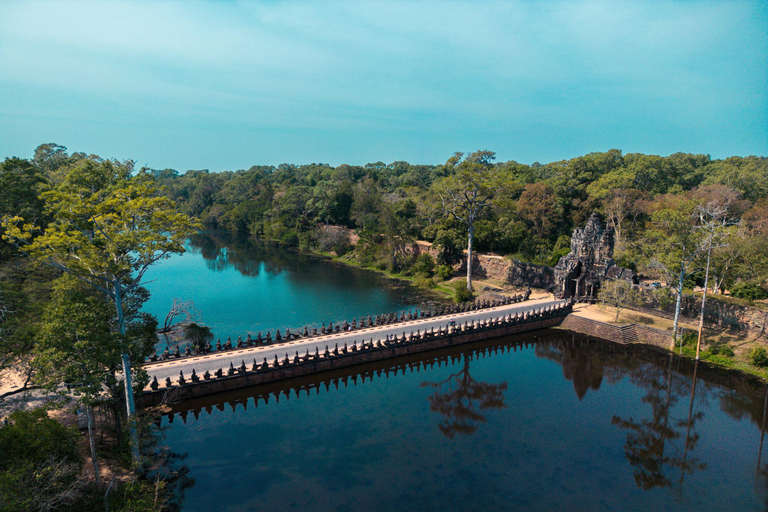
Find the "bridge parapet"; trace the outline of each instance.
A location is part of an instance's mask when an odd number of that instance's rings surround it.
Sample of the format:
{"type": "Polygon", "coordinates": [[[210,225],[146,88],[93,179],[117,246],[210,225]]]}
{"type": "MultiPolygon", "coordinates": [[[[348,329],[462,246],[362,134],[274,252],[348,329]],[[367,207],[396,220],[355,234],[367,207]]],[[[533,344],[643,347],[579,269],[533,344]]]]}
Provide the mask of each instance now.
{"type": "Polygon", "coordinates": [[[166,394],[170,393],[181,399],[198,396],[316,373],[421,352],[559,325],[572,310],[572,301],[560,304],[520,313],[502,315],[481,321],[461,324],[446,322],[445,327],[400,334],[377,340],[364,338],[339,347],[337,342],[331,350],[330,341],[322,353],[316,347],[314,353],[310,353],[308,348],[303,355],[297,349],[290,355],[287,350],[284,357],[274,356],[272,361],[251,359],[248,363],[243,359],[239,365],[231,361],[228,368],[219,368],[212,373],[206,370],[201,379],[193,368],[188,379],[181,370],[179,378],[166,377],[163,387],[155,376],[150,386],[151,390],[136,398],[141,407],[162,403],[166,394]]]}
{"type": "Polygon", "coordinates": [[[315,328],[304,327],[302,332],[291,332],[290,328],[286,329],[283,335],[278,328],[273,338],[272,332],[268,330],[264,337],[260,331],[253,339],[249,333],[244,341],[240,335],[234,344],[229,337],[223,345],[219,338],[215,345],[208,344],[203,351],[194,350],[186,343],[183,354],[179,345],[172,354],[167,348],[161,355],[154,355],[144,360],[146,364],[198,356],[204,354],[234,350],[250,347],[269,346],[294,340],[311,338],[335,333],[356,331],[415,320],[421,318],[429,318],[485,309],[522,302],[528,300],[530,296],[530,289],[524,293],[493,300],[473,301],[440,307],[432,307],[428,310],[403,311],[360,318],[359,325],[357,319],[353,319],[351,323],[346,320],[342,323],[338,322],[334,325],[332,321],[327,327],[323,322],[320,332],[315,328]]]}

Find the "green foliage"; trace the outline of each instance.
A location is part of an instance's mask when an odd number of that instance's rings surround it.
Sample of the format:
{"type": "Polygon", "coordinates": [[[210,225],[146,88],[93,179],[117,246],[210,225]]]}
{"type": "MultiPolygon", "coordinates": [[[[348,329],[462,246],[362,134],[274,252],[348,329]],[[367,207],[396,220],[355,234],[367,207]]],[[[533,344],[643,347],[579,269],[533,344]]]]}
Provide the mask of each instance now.
{"type": "Polygon", "coordinates": [[[761,347],[755,347],[750,351],[749,356],[750,361],[756,366],[761,367],[768,366],[768,353],[765,348],[761,347]]]}
{"type": "Polygon", "coordinates": [[[433,257],[430,254],[424,253],[418,256],[413,264],[410,269],[413,274],[420,276],[426,277],[430,277],[434,275],[435,271],[435,262],[433,257]]]}
{"type": "Polygon", "coordinates": [[[457,281],[453,284],[454,298],[454,302],[459,303],[466,302],[470,301],[474,299],[474,294],[469,290],[467,288],[466,280],[462,279],[457,281]]]}
{"type": "Polygon", "coordinates": [[[413,282],[415,286],[422,288],[431,289],[435,288],[437,285],[434,279],[432,278],[420,275],[415,278],[413,282]]]}
{"type": "Polygon", "coordinates": [[[48,417],[44,410],[38,409],[30,412],[20,411],[12,413],[9,418],[9,423],[0,428],[0,481],[0,511],[5,512],[28,510],[39,510],[58,509],[77,500],[81,494],[81,488],[77,480],[82,461],[77,450],[77,432],[48,417]]]}
{"type": "Polygon", "coordinates": [[[49,391],[62,390],[62,384],[76,385],[71,390],[91,401],[108,384],[116,385],[111,375],[121,366],[121,354],[132,349],[145,356],[153,345],[154,338],[140,338],[135,345],[125,344],[114,328],[116,321],[115,309],[103,294],[97,294],[94,288],[71,276],[65,274],[55,282],[50,306],[46,310],[43,316],[41,330],[33,355],[33,366],[36,370],[35,381],[49,391]]]}
{"type": "Polygon", "coordinates": [[[213,340],[214,336],[210,328],[206,326],[201,326],[193,322],[184,327],[184,335],[191,343],[194,349],[199,352],[203,352],[207,345],[213,340]]]}
{"type": "Polygon", "coordinates": [[[550,266],[556,266],[560,259],[570,253],[570,237],[565,235],[560,235],[557,240],[552,250],[550,258],[548,264],[550,266]]]}
{"type": "Polygon", "coordinates": [[[751,301],[760,300],[768,298],[768,292],[759,283],[753,282],[739,282],[730,289],[733,296],[739,298],[751,301]]]}
{"type": "Polygon", "coordinates": [[[436,270],[436,276],[440,279],[444,281],[448,280],[453,277],[454,271],[452,266],[448,265],[439,265],[436,270]]]}
{"type": "Polygon", "coordinates": [[[709,347],[708,352],[713,355],[720,355],[724,357],[730,358],[734,357],[735,354],[733,350],[729,345],[722,343],[714,343],[709,347]]]}
{"type": "Polygon", "coordinates": [[[698,340],[698,336],[697,332],[690,330],[685,329],[682,335],[680,343],[684,346],[691,347],[696,347],[698,340]]]}

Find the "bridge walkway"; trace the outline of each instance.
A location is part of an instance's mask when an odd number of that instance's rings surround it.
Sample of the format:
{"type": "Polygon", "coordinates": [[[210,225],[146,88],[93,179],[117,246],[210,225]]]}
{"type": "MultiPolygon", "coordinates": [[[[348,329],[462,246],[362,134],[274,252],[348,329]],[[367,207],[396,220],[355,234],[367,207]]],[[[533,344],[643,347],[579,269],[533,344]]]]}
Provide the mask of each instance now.
{"type": "MultiPolygon", "coordinates": [[[[563,304],[563,300],[540,299],[476,310],[408,321],[398,323],[287,341],[260,346],[242,348],[150,363],[145,366],[150,378],[150,384],[155,378],[162,386],[168,377],[175,383],[182,372],[187,380],[191,377],[193,368],[201,379],[206,371],[213,375],[219,368],[226,374],[231,365],[236,368],[244,364],[249,368],[256,362],[261,365],[265,360],[271,365],[276,358],[281,361],[288,357],[291,361],[297,356],[322,354],[327,350],[332,351],[337,347],[341,351],[346,343],[348,347],[356,343],[385,341],[389,337],[407,335],[412,333],[443,329],[453,320],[458,324],[480,322],[508,315],[518,315],[563,304]]],[[[146,390],[151,391],[149,385],[146,390]]]]}

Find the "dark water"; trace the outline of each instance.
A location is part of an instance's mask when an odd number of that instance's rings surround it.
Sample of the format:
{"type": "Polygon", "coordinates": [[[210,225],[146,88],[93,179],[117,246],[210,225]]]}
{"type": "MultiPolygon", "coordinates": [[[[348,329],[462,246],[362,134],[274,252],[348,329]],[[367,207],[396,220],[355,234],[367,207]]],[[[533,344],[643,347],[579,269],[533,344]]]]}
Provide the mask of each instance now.
{"type": "Polygon", "coordinates": [[[176,404],[162,422],[167,427],[166,442],[173,451],[184,455],[195,484],[184,493],[183,511],[350,511],[651,510],[765,510],[768,467],[760,457],[766,386],[649,350],[584,339],[559,330],[538,332],[373,365],[176,404]]]}
{"type": "Polygon", "coordinates": [[[198,322],[209,326],[217,338],[225,339],[280,328],[302,328],[306,325],[325,323],[413,308],[434,298],[426,297],[406,284],[384,278],[373,272],[355,269],[305,255],[296,254],[225,232],[209,232],[196,235],[187,244],[187,252],[164,260],[151,268],[146,277],[151,296],[144,309],[155,315],[162,324],[175,298],[193,301],[199,313],[198,322]]]}

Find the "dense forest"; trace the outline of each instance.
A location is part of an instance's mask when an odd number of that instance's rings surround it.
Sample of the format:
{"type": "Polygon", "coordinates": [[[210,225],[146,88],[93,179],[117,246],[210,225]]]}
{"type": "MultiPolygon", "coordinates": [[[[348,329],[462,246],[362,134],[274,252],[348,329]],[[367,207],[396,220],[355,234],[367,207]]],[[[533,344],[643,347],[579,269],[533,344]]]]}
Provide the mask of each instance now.
{"type": "MultiPolygon", "coordinates": [[[[768,217],[768,159],[764,157],[734,157],[715,161],[708,156],[677,153],[667,157],[623,153],[616,149],[551,163],[526,165],[512,161],[489,164],[498,192],[490,205],[480,211],[474,225],[475,250],[553,266],[569,249],[572,230],[583,225],[591,213],[597,211],[616,232],[616,258],[619,263],[652,276],[651,257],[660,248],[653,231],[660,224],[659,212],[672,209],[682,210],[717,197],[732,202],[727,221],[727,243],[720,243],[713,253],[719,288],[762,285],[766,276],[766,224],[768,217]]],[[[410,256],[409,244],[416,239],[433,242],[439,250],[438,264],[456,264],[468,242],[465,224],[447,214],[441,192],[459,167],[451,162],[441,165],[414,165],[404,162],[330,166],[325,164],[264,166],[230,172],[148,170],[183,212],[201,219],[206,226],[246,232],[259,238],[309,250],[344,254],[351,251],[348,238],[338,231],[323,229],[324,224],[355,229],[361,240],[347,257],[365,266],[406,273],[425,273],[424,262],[410,256]]]]}
{"type": "MultiPolygon", "coordinates": [[[[678,153],[667,156],[627,154],[615,149],[550,163],[493,162],[493,153],[482,152],[497,192],[474,222],[474,246],[477,251],[502,255],[529,262],[552,265],[568,252],[572,230],[583,225],[591,213],[597,211],[616,232],[616,259],[620,264],[651,274],[649,255],[656,253],[653,243],[654,214],[664,210],[689,208],[715,195],[732,202],[728,216],[728,243],[720,243],[714,254],[716,268],[720,268],[720,288],[732,287],[738,281],[762,284],[766,276],[764,243],[768,213],[768,158],[751,156],[713,160],[709,156],[678,153]]],[[[246,170],[211,172],[205,170],[133,169],[133,162],[111,162],[153,179],[184,214],[200,219],[204,226],[248,233],[263,240],[311,251],[334,252],[360,264],[396,272],[424,272],[408,249],[413,240],[433,241],[439,252],[437,264],[453,264],[460,260],[467,243],[467,226],[447,213],[443,193],[449,180],[458,176],[461,167],[454,158],[442,165],[416,165],[405,162],[371,163],[363,166],[315,164],[304,165],[254,166],[246,170]],[[360,239],[353,249],[346,230],[323,229],[331,225],[353,229],[360,239]]],[[[0,176],[0,214],[46,221],[39,192],[60,182],[72,168],[105,159],[82,153],[68,154],[63,146],[45,144],[38,147],[32,160],[9,158],[2,165],[0,176]]],[[[5,258],[14,250],[4,241],[0,257],[5,258]]]]}

